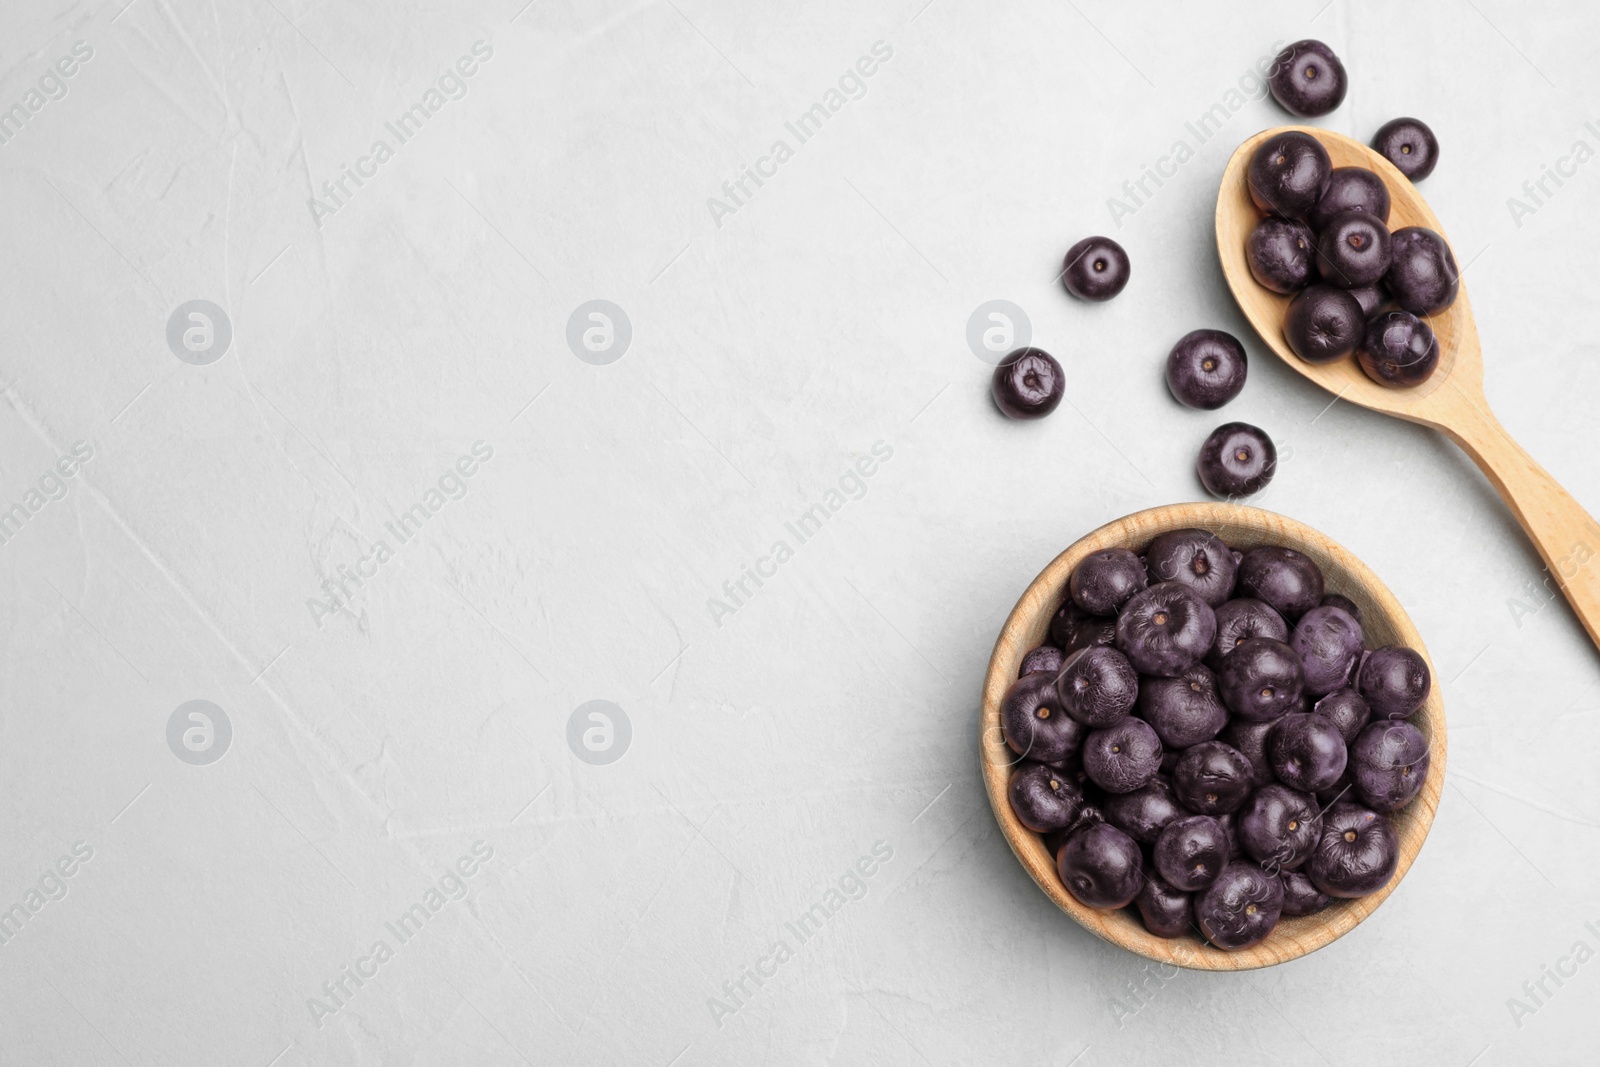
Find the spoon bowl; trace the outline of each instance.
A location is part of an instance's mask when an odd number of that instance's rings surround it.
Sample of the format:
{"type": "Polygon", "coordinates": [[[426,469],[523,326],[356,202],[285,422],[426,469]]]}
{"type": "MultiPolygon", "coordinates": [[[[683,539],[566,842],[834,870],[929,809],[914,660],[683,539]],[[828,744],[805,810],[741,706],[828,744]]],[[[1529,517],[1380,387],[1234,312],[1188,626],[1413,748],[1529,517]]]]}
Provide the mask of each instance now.
{"type": "Polygon", "coordinates": [[[1314,126],[1287,126],[1261,132],[1240,144],[1223,173],[1214,222],[1222,270],[1239,306],[1268,347],[1296,371],[1340,398],[1370,409],[1432,427],[1454,440],[1484,472],[1530,537],[1593,641],[1600,646],[1600,526],[1506,431],[1490,412],[1483,388],[1483,357],[1464,280],[1453,305],[1425,318],[1437,337],[1440,361],[1430,379],[1410,389],[1382,386],[1367,376],[1353,357],[1322,365],[1309,363],[1297,357],[1284,338],[1283,321],[1291,298],[1262,287],[1251,274],[1246,257],[1246,238],[1262,217],[1249,196],[1247,170],[1252,157],[1264,140],[1291,130],[1312,136],[1325,148],[1334,167],[1359,166],[1378,174],[1392,198],[1388,227],[1426,226],[1449,242],[1441,223],[1411,181],[1375,150],[1341,134],[1314,126]]]}

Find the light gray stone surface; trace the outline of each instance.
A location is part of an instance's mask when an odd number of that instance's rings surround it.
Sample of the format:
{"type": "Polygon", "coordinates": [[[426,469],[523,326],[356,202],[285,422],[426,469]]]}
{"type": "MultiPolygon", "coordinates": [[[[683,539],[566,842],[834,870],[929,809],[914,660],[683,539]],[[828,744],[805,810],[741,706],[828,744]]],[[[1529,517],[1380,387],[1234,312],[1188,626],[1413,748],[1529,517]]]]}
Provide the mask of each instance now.
{"type": "Polygon", "coordinates": [[[1323,37],[1345,58],[1353,88],[1327,126],[1363,138],[1398,113],[1426,118],[1444,147],[1426,190],[1463,261],[1483,337],[1490,399],[1510,430],[1591,508],[1600,508],[1594,284],[1600,164],[1585,162],[1527,214],[1507,205],[1582,140],[1600,149],[1597,13],[1585,3],[1288,4],[656,3],[111,2],[10,4],[0,39],[0,104],[28,117],[0,150],[5,216],[0,505],[39,506],[0,547],[5,648],[0,737],[0,904],[27,915],[0,948],[0,1063],[28,1065],[991,1063],[1593,1063],[1600,963],[1585,962],[1536,1004],[1523,989],[1582,942],[1600,950],[1600,659],[1565,606],[1528,598],[1540,563],[1484,479],[1442,438],[1330,400],[1270,358],[1230,304],[1211,244],[1215,182],[1234,145],[1286,117],[1269,101],[1227,95],[1276,42],[1323,37]],[[979,786],[974,749],[977,690],[997,627],[1030,577],[1080,533],[1138,508],[1197,497],[1193,450],[1221,417],[1179,409],[1159,381],[1167,347],[1199,325],[1238,332],[1254,359],[1248,389],[1225,413],[1272,432],[1287,459],[1262,503],[1324,530],[1368,561],[1410,609],[1439,667],[1451,724],[1448,785],[1431,838],[1403,888],[1359,931],[1310,958],[1265,972],[1158,979],[1059,915],[1010,857],[979,786]],[[1011,299],[1069,374],[1068,405],[1037,425],[999,418],[963,333],[974,308],[1011,299]],[[1077,305],[1051,282],[1067,244],[1109,231],[1131,251],[1133,284],[1110,305],[1077,305]],[[599,366],[568,350],[568,318],[593,299],[621,307],[632,333],[622,358],[599,366]],[[223,309],[232,343],[196,353],[167,343],[168,318],[192,299],[223,309]],[[1181,140],[1194,154],[1129,215],[1107,203],[1181,140]],[[583,745],[594,699],[622,708],[632,735],[583,745]],[[833,491],[841,506],[804,542],[788,526],[833,491]],[[843,905],[805,942],[788,925],[830,899],[843,905]],[[804,142],[786,124],[831,101],[837,107],[804,142]],[[1187,126],[1218,103],[1227,119],[1203,144],[1187,126]],[[774,975],[735,1001],[724,987],[758,965],[774,975]],[[758,165],[768,175],[734,203],[722,187],[758,165]],[[388,127],[419,102],[429,117],[404,141],[388,127]],[[734,604],[726,588],[759,563],[768,574],[734,604]],[[82,441],[72,478],[48,475],[82,441]],[[418,903],[420,932],[391,928],[418,903]],[[420,530],[390,530],[416,504],[420,530]]]}

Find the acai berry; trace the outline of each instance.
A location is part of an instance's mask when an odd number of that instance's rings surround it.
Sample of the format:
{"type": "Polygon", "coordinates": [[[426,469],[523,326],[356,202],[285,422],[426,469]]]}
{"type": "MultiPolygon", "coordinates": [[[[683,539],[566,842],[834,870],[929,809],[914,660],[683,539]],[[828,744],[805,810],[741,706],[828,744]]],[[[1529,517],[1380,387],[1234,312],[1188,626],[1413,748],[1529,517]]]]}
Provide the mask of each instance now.
{"type": "Polygon", "coordinates": [[[1159,771],[1163,753],[1162,745],[1156,732],[1145,721],[1126,715],[1113,725],[1091,732],[1085,740],[1082,752],[1083,766],[1091,781],[1109,793],[1119,794],[1132,792],[1150,782],[1159,771]]]}
{"type": "Polygon", "coordinates": [[[1024,760],[1012,774],[1009,787],[1012,809],[1023,824],[1035,832],[1044,833],[1067,829],[1075,824],[1083,814],[1086,804],[1084,792],[1078,784],[1051,767],[1024,760]]]}
{"type": "Polygon", "coordinates": [[[1316,139],[1305,133],[1290,130],[1278,133],[1263,141],[1252,157],[1247,169],[1247,182],[1251,199],[1262,212],[1302,221],[1308,216],[1326,189],[1332,168],[1328,153],[1316,139]]]}
{"type": "Polygon", "coordinates": [[[1290,636],[1290,631],[1282,616],[1262,601],[1249,597],[1238,597],[1224,603],[1215,609],[1217,632],[1213,647],[1207,656],[1207,664],[1214,669],[1220,667],[1222,657],[1248,639],[1255,637],[1267,637],[1286,642],[1290,636]]]}
{"type": "Polygon", "coordinates": [[[1318,230],[1324,229],[1332,217],[1344,211],[1359,210],[1372,214],[1379,223],[1386,223],[1389,215],[1391,199],[1387,187],[1379,176],[1370,170],[1360,167],[1336,167],[1330,173],[1328,187],[1310,214],[1308,221],[1312,227],[1318,230]]]}
{"type": "Polygon", "coordinates": [[[1383,281],[1400,308],[1421,317],[1450,307],[1459,291],[1459,272],[1452,252],[1443,237],[1429,228],[1414,226],[1394,231],[1391,240],[1391,263],[1383,281]]]}
{"type": "Polygon", "coordinates": [[[1182,529],[1162,534],[1153,540],[1146,552],[1146,566],[1153,582],[1175,581],[1191,588],[1210,606],[1215,607],[1223,603],[1232,595],[1238,563],[1233,551],[1212,533],[1197,529],[1182,529]]]}
{"type": "Polygon", "coordinates": [[[1056,695],[1056,677],[1049,672],[1034,672],[1022,676],[1007,689],[1001,705],[1001,725],[1006,742],[1017,754],[1043,763],[1054,763],[1077,757],[1089,729],[1074,719],[1061,708],[1056,695]]]}
{"type": "Polygon", "coordinates": [[[1304,614],[1297,624],[1289,643],[1301,657],[1305,670],[1305,691],[1316,698],[1352,684],[1354,671],[1364,649],[1364,639],[1361,625],[1342,608],[1320,605],[1304,614]]]}
{"type": "MultiPolygon", "coordinates": [[[[1390,296],[1382,283],[1378,282],[1370,285],[1358,287],[1347,290],[1351,296],[1355,298],[1361,308],[1364,318],[1370,318],[1386,305],[1390,296]]],[[[1391,255],[1392,253],[1392,236],[1391,238],[1391,255]]],[[[1391,270],[1393,265],[1391,261],[1391,270]]]]}
{"type": "Polygon", "coordinates": [[[1093,552],[1077,565],[1069,579],[1068,590],[1073,602],[1089,614],[1099,616],[1114,616],[1133,595],[1147,587],[1148,579],[1144,563],[1130,550],[1118,546],[1093,552]]]}
{"type": "Polygon", "coordinates": [[[1112,644],[1115,636],[1115,619],[1088,615],[1069,598],[1057,612],[1050,625],[1050,637],[1066,656],[1083,648],[1112,644]]]}
{"type": "Polygon", "coordinates": [[[1362,617],[1360,608],[1349,598],[1337,593],[1328,593],[1322,598],[1321,606],[1328,606],[1337,607],[1343,610],[1359,623],[1362,617]]]}
{"type": "Polygon", "coordinates": [[[1277,455],[1275,446],[1269,436],[1258,427],[1241,422],[1223,424],[1212,432],[1200,448],[1196,466],[1198,477],[1209,492],[1226,499],[1235,499],[1256,493],[1270,483],[1276,471],[1277,455]]]}
{"type": "Polygon", "coordinates": [[[1162,581],[1129,599],[1117,621],[1116,644],[1138,672],[1163,677],[1177,677],[1200,661],[1214,640],[1216,623],[1212,607],[1187,585],[1174,581],[1162,581]]]}
{"type": "Polygon", "coordinates": [[[1374,811],[1386,813],[1395,811],[1406,805],[1418,794],[1427,775],[1430,762],[1429,746],[1422,732],[1408,722],[1383,720],[1365,727],[1350,748],[1351,777],[1357,796],[1374,811]]]}
{"type": "Polygon", "coordinates": [[[1237,861],[1229,864],[1215,882],[1194,899],[1195,916],[1202,932],[1211,943],[1225,950],[1238,950],[1258,944],[1269,935],[1281,916],[1283,901],[1283,886],[1279,879],[1255,864],[1237,861]]]}
{"type": "Polygon", "coordinates": [[[1338,107],[1345,97],[1348,87],[1347,75],[1341,62],[1329,46],[1315,39],[1306,39],[1287,46],[1277,56],[1268,80],[1271,93],[1280,105],[1297,116],[1310,117],[1325,115],[1338,107]]]}
{"type": "Polygon", "coordinates": [[[1135,901],[1146,929],[1159,937],[1174,938],[1187,934],[1193,925],[1192,899],[1190,894],[1175,889],[1156,875],[1147,875],[1135,901]]]}
{"type": "Polygon", "coordinates": [[[1389,270],[1392,260],[1392,240],[1385,223],[1365,210],[1344,211],[1332,217],[1318,235],[1317,262],[1320,276],[1331,284],[1347,289],[1370,285],[1382,279],[1389,270]]]}
{"type": "Polygon", "coordinates": [[[1438,366],[1439,348],[1434,332],[1429,325],[1410,312],[1396,310],[1379,314],[1369,321],[1362,344],[1357,351],[1359,362],[1369,377],[1381,385],[1396,388],[1413,387],[1427,380],[1438,366]]]}
{"type": "Polygon", "coordinates": [[[1370,145],[1391,162],[1403,174],[1413,182],[1421,181],[1431,174],[1437,163],[1439,147],[1436,137],[1428,126],[1420,120],[1408,117],[1392,119],[1379,128],[1370,145]]]}
{"type": "Polygon", "coordinates": [[[1267,741],[1276,720],[1256,722],[1236,717],[1231,719],[1218,738],[1246,758],[1249,769],[1250,789],[1259,788],[1275,780],[1267,753],[1267,741]]]}
{"type": "Polygon", "coordinates": [[[1112,909],[1124,907],[1136,897],[1143,881],[1141,870],[1142,856],[1138,845],[1122,831],[1104,823],[1091,823],[1069,834],[1057,857],[1058,874],[1070,893],[1080,902],[1090,907],[1112,909]]]}
{"type": "Polygon", "coordinates": [[[1092,236],[1075,243],[1067,252],[1064,261],[1062,279],[1068,291],[1081,299],[1095,302],[1109,300],[1121,292],[1129,280],[1130,262],[1126,252],[1121,245],[1108,237],[1092,236]]]}
{"type": "Polygon", "coordinates": [[[1316,702],[1313,709],[1315,713],[1328,719],[1335,725],[1347,745],[1353,741],[1371,718],[1371,710],[1365,699],[1353,688],[1343,688],[1326,695],[1316,702]]]}
{"type": "Polygon", "coordinates": [[[1126,657],[1113,647],[1097,646],[1078,651],[1066,660],[1055,682],[1058,704],[1068,715],[1090,728],[1107,727],[1127,716],[1137,701],[1139,685],[1138,675],[1126,657]]]}
{"type": "Polygon", "coordinates": [[[1267,753],[1275,776],[1282,784],[1302,793],[1313,793],[1333,785],[1345,771],[1348,755],[1345,742],[1333,721],[1313,713],[1293,712],[1278,719],[1268,737],[1267,753]]]}
{"type": "Polygon", "coordinates": [[[1238,594],[1261,600],[1276,610],[1287,622],[1294,623],[1306,612],[1319,604],[1324,592],[1323,576],[1314,561],[1296,550],[1275,546],[1262,546],[1245,551],[1238,568],[1238,594]]]}
{"type": "Polygon", "coordinates": [[[1019,668],[1019,677],[1026,674],[1038,672],[1050,672],[1052,676],[1059,672],[1065,657],[1061,649],[1051,645],[1041,645],[1031,650],[1025,655],[1019,668]]]}
{"type": "Polygon", "coordinates": [[[1247,855],[1275,870],[1296,868],[1307,861],[1318,845],[1322,822],[1319,807],[1314,797],[1274,782],[1263,787],[1254,794],[1239,816],[1237,825],[1241,843],[1247,855]]]}
{"type": "Polygon", "coordinates": [[[1304,668],[1299,657],[1288,644],[1268,638],[1251,638],[1223,657],[1219,677],[1219,687],[1225,704],[1237,716],[1255,722],[1272,721],[1299,707],[1304,693],[1304,668]]]}
{"type": "Polygon", "coordinates": [[[1170,781],[1159,774],[1143,786],[1129,793],[1106,795],[1100,807],[1105,821],[1125,832],[1136,841],[1147,844],[1153,844],[1167,824],[1187,814],[1178,802],[1170,781]]]}
{"type": "Polygon", "coordinates": [[[1334,897],[1353,898],[1374,892],[1386,885],[1397,867],[1399,852],[1397,835],[1385,816],[1358,804],[1341,800],[1323,814],[1320,838],[1305,871],[1319,890],[1334,897]]]}
{"type": "Polygon", "coordinates": [[[1259,283],[1273,292],[1288,294],[1305,287],[1316,277],[1315,258],[1315,235],[1305,224],[1293,220],[1270,216],[1263,219],[1253,228],[1246,241],[1246,258],[1251,273],[1259,283]]]}
{"type": "Polygon", "coordinates": [[[1191,892],[1203,889],[1214,882],[1228,863],[1229,846],[1226,834],[1219,820],[1205,815],[1191,815],[1171,821],[1160,833],[1153,850],[1154,865],[1162,878],[1175,888],[1191,892]]]}
{"type": "Polygon", "coordinates": [[[992,394],[996,405],[1002,413],[1013,419],[1037,419],[1049,414],[1058,406],[1064,393],[1064,375],[1060,364],[1046,352],[1037,348],[1022,348],[1010,353],[996,366],[992,380],[992,394]]]}
{"type": "Polygon", "coordinates": [[[1220,698],[1215,676],[1207,667],[1197,664],[1175,678],[1146,678],[1140,682],[1137,714],[1154,729],[1168,752],[1175,755],[1178,751],[1214,738],[1227,722],[1228,713],[1220,698]]]}
{"type": "Polygon", "coordinates": [[[1213,741],[1192,746],[1184,752],[1173,774],[1173,791],[1180,802],[1191,811],[1203,814],[1220,815],[1237,810],[1245,801],[1254,787],[1251,762],[1242,753],[1225,743],[1213,741]]]}
{"type": "Polygon", "coordinates": [[[1329,284],[1318,284],[1305,289],[1291,301],[1285,314],[1284,335],[1291,349],[1301,358],[1313,364],[1329,363],[1351,355],[1364,337],[1366,320],[1361,304],[1352,291],[1329,284]]]}
{"type": "Polygon", "coordinates": [[[1370,706],[1374,719],[1403,719],[1413,714],[1427,698],[1431,689],[1431,674],[1425,660],[1415,651],[1405,646],[1391,645],[1373,651],[1367,655],[1359,671],[1357,687],[1370,706]]]}
{"type": "Polygon", "coordinates": [[[1290,917],[1300,917],[1313,914],[1327,907],[1332,901],[1332,897],[1318,890],[1306,874],[1297,870],[1281,870],[1278,875],[1284,886],[1284,899],[1282,915],[1290,917]]]}
{"type": "Polygon", "coordinates": [[[1207,410],[1219,408],[1238,395],[1244,386],[1248,368],[1247,356],[1241,343],[1229,333],[1213,329],[1197,329],[1187,334],[1176,343],[1169,353],[1166,366],[1166,381],[1174,397],[1187,406],[1207,410]]]}

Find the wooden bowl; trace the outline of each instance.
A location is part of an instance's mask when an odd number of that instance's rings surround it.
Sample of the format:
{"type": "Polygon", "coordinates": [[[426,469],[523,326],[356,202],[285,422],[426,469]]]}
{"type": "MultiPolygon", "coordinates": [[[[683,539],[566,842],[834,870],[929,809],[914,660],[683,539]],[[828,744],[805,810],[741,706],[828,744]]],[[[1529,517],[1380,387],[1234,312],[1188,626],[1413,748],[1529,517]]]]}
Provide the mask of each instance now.
{"type": "Polygon", "coordinates": [[[1058,907],[1101,938],[1152,960],[1198,970],[1243,970],[1273,965],[1303,956],[1346,934],[1377,909],[1404,878],[1429,831],[1443,786],[1446,757],[1446,727],[1440,681],[1420,635],[1395,597],[1362,562],[1330,538],[1294,520],[1265,510],[1224,503],[1183,503],[1154,508],[1121,518],[1086,535],[1057,556],[1023,593],[997,639],[984,683],[980,737],[982,771],[992,808],[1010,847],[1033,879],[1058,907]],[[1396,873],[1382,890],[1361,898],[1337,901],[1311,917],[1284,918],[1264,943],[1233,953],[1213,948],[1193,934],[1172,940],[1148,933],[1134,909],[1107,911],[1084,906],[1069,894],[1041,837],[1018,821],[1009,803],[1008,780],[1016,758],[1003,739],[999,707],[1027,651],[1047,641],[1050,621],[1064,601],[1070,572],[1090,553],[1108,547],[1124,547],[1140,553],[1159,534],[1185,528],[1205,528],[1236,549],[1275,544],[1302,552],[1321,566],[1329,592],[1345,595],[1359,607],[1369,648],[1398,643],[1414,648],[1428,663],[1434,682],[1428,699],[1411,720],[1430,742],[1431,764],[1419,796],[1391,818],[1399,838],[1400,855],[1396,873]]]}

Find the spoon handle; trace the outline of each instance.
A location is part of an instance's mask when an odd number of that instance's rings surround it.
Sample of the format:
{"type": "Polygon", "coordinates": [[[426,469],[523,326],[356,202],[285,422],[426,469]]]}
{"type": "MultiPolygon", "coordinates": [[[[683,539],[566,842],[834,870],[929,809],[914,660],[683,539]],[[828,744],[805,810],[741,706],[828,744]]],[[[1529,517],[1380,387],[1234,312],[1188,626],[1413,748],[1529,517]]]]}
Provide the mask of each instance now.
{"type": "Polygon", "coordinates": [[[1514,440],[1488,410],[1473,403],[1473,414],[1444,430],[1468,454],[1492,482],[1539,551],[1545,563],[1548,576],[1563,593],[1593,641],[1600,647],[1600,524],[1514,440]]]}

